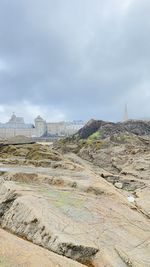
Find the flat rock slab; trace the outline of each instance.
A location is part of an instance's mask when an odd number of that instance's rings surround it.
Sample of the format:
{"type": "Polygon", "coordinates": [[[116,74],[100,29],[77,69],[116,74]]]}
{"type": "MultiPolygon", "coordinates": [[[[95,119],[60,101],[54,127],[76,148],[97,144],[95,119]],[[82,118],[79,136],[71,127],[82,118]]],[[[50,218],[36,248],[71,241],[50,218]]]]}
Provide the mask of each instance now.
{"type": "Polygon", "coordinates": [[[0,266],[3,267],[82,267],[83,265],[81,264],[66,258],[58,255],[49,251],[17,237],[1,229],[0,230],[0,266]]]}
{"type": "Polygon", "coordinates": [[[149,188],[145,188],[142,190],[140,189],[136,191],[136,196],[137,196],[136,200],[136,204],[142,211],[146,216],[150,218],[150,190],[149,188]]]}
{"type": "MultiPolygon", "coordinates": [[[[22,192],[20,190],[21,186],[15,189],[15,183],[11,182],[6,182],[1,188],[1,198],[0,209],[1,223],[2,227],[10,230],[14,233],[29,240],[38,245],[40,245],[52,251],[83,263],[90,262],[98,251],[98,249],[92,241],[87,236],[87,234],[84,230],[83,225],[72,219],[72,218],[67,211],[69,207],[67,205],[66,199],[72,192],[62,192],[49,190],[44,192],[39,193],[37,187],[35,192],[30,190],[26,187],[22,192]]],[[[82,205],[79,200],[75,206],[82,205]]],[[[74,202],[78,201],[76,198],[74,202]]]]}
{"type": "MultiPolygon", "coordinates": [[[[136,181],[139,180],[140,190],[136,190],[134,195],[130,192],[115,188],[113,184],[110,183],[104,178],[119,179],[120,176],[110,172],[109,168],[105,170],[101,167],[96,166],[81,159],[73,154],[68,154],[62,162],[71,162],[71,166],[76,166],[72,171],[70,168],[63,169],[62,165],[56,168],[39,168],[31,166],[11,166],[3,164],[3,167],[0,180],[0,223],[3,228],[8,230],[15,234],[47,249],[53,254],[63,255],[65,259],[70,258],[83,264],[91,267],[125,267],[129,266],[136,267],[150,267],[150,232],[149,209],[149,188],[144,190],[145,186],[149,184],[149,175],[145,181],[141,188],[141,179],[136,176],[136,181]],[[135,199],[133,203],[128,202],[131,198],[135,199]],[[3,171],[8,171],[4,175],[3,171]]],[[[113,166],[122,166],[122,154],[119,160],[114,160],[113,166]]],[[[147,176],[149,169],[145,165],[144,169],[140,167],[140,173],[144,172],[147,176]]],[[[135,178],[126,174],[124,178],[132,183],[135,178]]],[[[119,154],[117,145],[115,148],[114,156],[119,154]]],[[[113,155],[107,154],[111,161],[113,155]]],[[[23,149],[21,153],[27,153],[23,149]]],[[[148,156],[145,160],[150,161],[148,156]]],[[[104,161],[104,157],[100,158],[104,161]]]]}
{"type": "Polygon", "coordinates": [[[138,211],[134,205],[129,203],[117,194],[96,196],[83,192],[78,192],[75,190],[51,187],[47,185],[38,185],[21,184],[9,181],[1,183],[1,194],[0,205],[1,223],[2,227],[11,231],[16,234],[29,240],[38,245],[40,245],[60,255],[82,262],[82,264],[93,264],[97,267],[101,267],[106,266],[107,258],[111,259],[108,266],[119,267],[129,266],[125,263],[130,262],[132,267],[150,267],[150,262],[149,258],[150,250],[150,246],[149,242],[150,234],[150,227],[149,220],[143,214],[138,211]],[[100,264],[104,261],[104,265],[100,264]]]}

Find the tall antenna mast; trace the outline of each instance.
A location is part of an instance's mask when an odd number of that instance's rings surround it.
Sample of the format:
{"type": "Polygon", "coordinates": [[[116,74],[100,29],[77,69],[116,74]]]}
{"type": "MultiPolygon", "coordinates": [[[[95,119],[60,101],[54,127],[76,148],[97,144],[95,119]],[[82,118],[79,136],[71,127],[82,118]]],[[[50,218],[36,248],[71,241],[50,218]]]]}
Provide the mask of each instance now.
{"type": "Polygon", "coordinates": [[[128,121],[128,111],[127,104],[125,104],[125,107],[123,119],[124,123],[126,121],[128,121]]]}

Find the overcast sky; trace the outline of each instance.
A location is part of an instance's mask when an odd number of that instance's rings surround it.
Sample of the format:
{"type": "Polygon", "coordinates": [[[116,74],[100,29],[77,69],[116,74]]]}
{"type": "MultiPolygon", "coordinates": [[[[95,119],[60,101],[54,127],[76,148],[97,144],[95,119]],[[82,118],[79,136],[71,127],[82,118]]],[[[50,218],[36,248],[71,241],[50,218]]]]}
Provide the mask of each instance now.
{"type": "Polygon", "coordinates": [[[47,121],[54,121],[80,119],[87,120],[93,118],[117,121],[122,120],[125,103],[127,103],[130,118],[139,118],[150,117],[150,0],[0,0],[0,121],[4,121],[8,119],[13,111],[19,116],[24,116],[26,122],[32,121],[34,117],[39,114],[44,117],[47,121]]]}

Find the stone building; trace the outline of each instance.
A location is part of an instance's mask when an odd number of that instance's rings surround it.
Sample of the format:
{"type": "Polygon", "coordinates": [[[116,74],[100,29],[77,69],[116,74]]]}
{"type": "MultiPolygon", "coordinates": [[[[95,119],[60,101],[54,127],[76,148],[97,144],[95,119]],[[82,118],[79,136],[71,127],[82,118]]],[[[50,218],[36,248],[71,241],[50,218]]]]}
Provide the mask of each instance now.
{"type": "Polygon", "coordinates": [[[47,125],[47,134],[50,135],[67,136],[68,136],[75,133],[76,132],[81,128],[84,126],[84,122],[80,120],[81,121],[77,121],[65,122],[66,121],[58,122],[53,122],[49,123],[48,121],[47,125]]]}
{"type": "Polygon", "coordinates": [[[57,135],[61,136],[65,135],[66,131],[66,127],[65,122],[50,122],[48,123],[47,124],[47,131],[48,135],[57,136],[57,135]]]}
{"type": "Polygon", "coordinates": [[[35,135],[38,137],[42,136],[46,136],[47,134],[47,124],[45,120],[40,116],[39,115],[36,119],[35,117],[35,131],[36,129],[35,133],[36,131],[35,135]]]}
{"type": "Polygon", "coordinates": [[[7,123],[0,123],[0,139],[3,139],[13,137],[17,135],[23,135],[28,137],[32,137],[32,135],[36,133],[34,125],[30,124],[25,124],[24,119],[21,117],[17,117],[15,116],[17,115],[13,114],[10,119],[7,123]]]}
{"type": "Polygon", "coordinates": [[[62,136],[66,136],[70,135],[74,133],[80,128],[84,126],[84,124],[82,121],[66,122],[55,122],[57,123],[49,122],[48,123],[40,116],[39,116],[34,120],[34,124],[27,124],[25,123],[23,118],[21,117],[17,117],[13,112],[13,114],[8,122],[4,123],[0,123],[0,139],[5,139],[19,135],[21,135],[32,138],[33,137],[39,137],[62,136]]]}

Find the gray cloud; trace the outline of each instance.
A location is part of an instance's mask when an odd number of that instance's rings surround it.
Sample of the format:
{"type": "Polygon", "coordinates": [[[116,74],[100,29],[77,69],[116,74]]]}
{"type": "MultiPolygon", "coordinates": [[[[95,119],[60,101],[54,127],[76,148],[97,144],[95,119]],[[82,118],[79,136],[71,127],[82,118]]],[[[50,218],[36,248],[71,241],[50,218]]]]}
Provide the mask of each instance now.
{"type": "Polygon", "coordinates": [[[130,117],[150,117],[150,95],[149,91],[150,81],[149,75],[150,67],[150,54],[149,50],[150,34],[150,25],[149,21],[150,3],[148,0],[128,0],[124,1],[114,0],[78,0],[74,1],[64,0],[21,0],[1,0],[0,9],[0,120],[4,120],[10,115],[11,111],[15,111],[19,114],[24,115],[27,120],[33,119],[39,111],[47,120],[72,119],[88,119],[92,117],[113,120],[121,120],[124,104],[128,103],[130,113],[130,117]]]}

